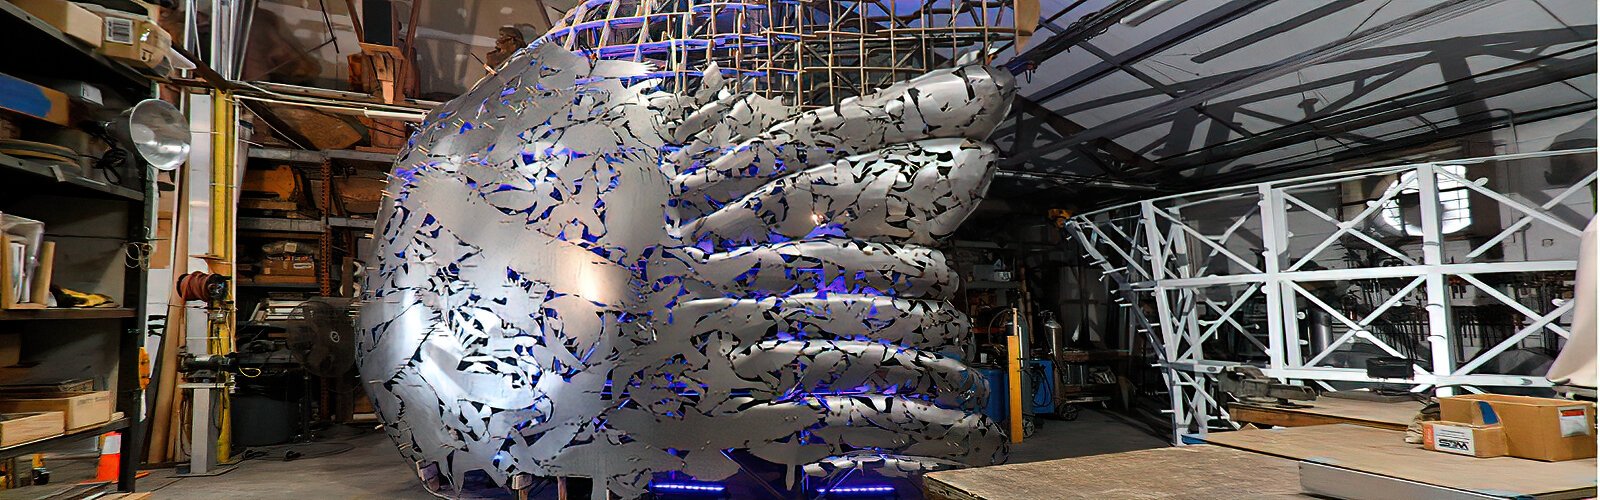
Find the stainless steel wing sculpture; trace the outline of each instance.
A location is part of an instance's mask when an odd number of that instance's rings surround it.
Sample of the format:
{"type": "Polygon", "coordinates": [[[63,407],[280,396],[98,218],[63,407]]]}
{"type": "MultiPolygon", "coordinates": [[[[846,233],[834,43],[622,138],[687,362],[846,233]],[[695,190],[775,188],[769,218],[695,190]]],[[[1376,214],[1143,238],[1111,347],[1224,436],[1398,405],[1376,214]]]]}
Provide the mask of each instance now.
{"type": "Polygon", "coordinates": [[[860,98],[789,117],[789,107],[742,91],[712,70],[696,89],[671,90],[642,63],[588,59],[551,44],[535,44],[467,94],[433,111],[397,162],[380,219],[359,337],[360,371],[377,411],[404,454],[459,485],[467,471],[480,470],[502,484],[515,475],[592,477],[616,494],[637,495],[664,472],[715,481],[737,473],[736,454],[819,475],[849,468],[896,477],[959,464],[991,464],[1005,455],[1003,433],[976,410],[987,393],[982,378],[955,359],[970,322],[947,302],[958,278],[934,244],[954,230],[984,196],[998,155],[985,140],[1008,111],[1015,84],[1005,71],[975,66],[941,70],[860,98]]]}

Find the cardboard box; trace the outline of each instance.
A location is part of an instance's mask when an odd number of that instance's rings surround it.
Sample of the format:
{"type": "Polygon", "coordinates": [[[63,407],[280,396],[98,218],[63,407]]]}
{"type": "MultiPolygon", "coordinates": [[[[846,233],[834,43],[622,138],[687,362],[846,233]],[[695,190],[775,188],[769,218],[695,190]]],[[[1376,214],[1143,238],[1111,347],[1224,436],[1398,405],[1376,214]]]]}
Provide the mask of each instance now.
{"type": "Polygon", "coordinates": [[[1595,419],[1595,404],[1566,400],[1490,394],[1475,394],[1440,398],[1441,420],[1486,425],[1498,424],[1503,428],[1509,456],[1546,461],[1562,461],[1596,456],[1595,419]]]}
{"type": "Polygon", "coordinates": [[[87,392],[52,394],[0,394],[0,412],[43,412],[52,411],[64,413],[66,431],[70,432],[106,423],[112,419],[114,399],[109,391],[94,391],[87,392]]]}
{"type": "Polygon", "coordinates": [[[154,68],[165,60],[171,45],[171,36],[153,20],[146,16],[101,7],[94,5],[84,5],[101,18],[103,40],[98,50],[102,55],[139,67],[154,68]]]}
{"type": "Polygon", "coordinates": [[[62,0],[9,0],[15,5],[32,15],[62,31],[66,35],[95,47],[100,47],[103,41],[102,20],[98,15],[77,4],[62,0]]]}
{"type": "Polygon", "coordinates": [[[1422,421],[1423,445],[1428,450],[1485,458],[1504,456],[1508,453],[1507,441],[1501,425],[1490,426],[1448,421],[1422,421]]]}
{"type": "Polygon", "coordinates": [[[315,276],[315,263],[311,256],[303,255],[282,255],[280,256],[270,256],[263,259],[261,263],[262,268],[260,274],[270,276],[315,276]]]}
{"type": "Polygon", "coordinates": [[[21,360],[21,334],[13,333],[0,333],[0,367],[4,367],[13,366],[19,364],[21,360]]]}
{"type": "Polygon", "coordinates": [[[60,435],[65,432],[63,412],[34,412],[32,413],[12,413],[0,414],[0,447],[10,447],[60,435]]]}

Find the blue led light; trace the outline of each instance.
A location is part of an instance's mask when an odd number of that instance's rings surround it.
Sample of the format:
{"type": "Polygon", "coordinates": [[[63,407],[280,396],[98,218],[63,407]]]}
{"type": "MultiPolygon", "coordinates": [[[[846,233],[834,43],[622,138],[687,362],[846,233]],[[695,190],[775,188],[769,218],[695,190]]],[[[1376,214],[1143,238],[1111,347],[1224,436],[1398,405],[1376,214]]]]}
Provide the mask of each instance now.
{"type": "Polygon", "coordinates": [[[667,483],[660,482],[650,483],[649,489],[655,492],[684,493],[719,494],[725,491],[725,486],[717,483],[699,482],[667,483]]]}
{"type": "Polygon", "coordinates": [[[851,485],[849,486],[839,486],[818,488],[817,493],[824,495],[849,495],[854,496],[859,495],[863,496],[870,495],[884,495],[896,493],[895,487],[890,485],[851,485]]]}

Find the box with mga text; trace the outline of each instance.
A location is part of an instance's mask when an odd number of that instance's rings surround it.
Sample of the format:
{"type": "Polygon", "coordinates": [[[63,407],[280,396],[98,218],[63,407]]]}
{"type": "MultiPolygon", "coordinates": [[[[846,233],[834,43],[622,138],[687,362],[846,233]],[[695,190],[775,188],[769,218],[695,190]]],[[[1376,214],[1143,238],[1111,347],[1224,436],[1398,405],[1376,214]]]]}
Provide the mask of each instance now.
{"type": "Polygon", "coordinates": [[[99,16],[103,27],[102,36],[103,41],[98,50],[104,56],[119,60],[136,67],[155,68],[164,61],[171,46],[171,36],[152,19],[146,16],[84,3],[85,8],[99,16]]]}
{"type": "Polygon", "coordinates": [[[1586,402],[1545,398],[1489,394],[1475,394],[1440,398],[1441,420],[1456,422],[1468,422],[1479,425],[1497,425],[1502,426],[1509,456],[1546,461],[1562,461],[1596,456],[1595,417],[1595,404],[1586,402]]]}
{"type": "Polygon", "coordinates": [[[1423,436],[1422,441],[1424,448],[1435,451],[1485,458],[1504,456],[1507,454],[1507,443],[1502,427],[1498,425],[1478,425],[1467,423],[1443,421],[1426,421],[1421,423],[1423,436]]]}

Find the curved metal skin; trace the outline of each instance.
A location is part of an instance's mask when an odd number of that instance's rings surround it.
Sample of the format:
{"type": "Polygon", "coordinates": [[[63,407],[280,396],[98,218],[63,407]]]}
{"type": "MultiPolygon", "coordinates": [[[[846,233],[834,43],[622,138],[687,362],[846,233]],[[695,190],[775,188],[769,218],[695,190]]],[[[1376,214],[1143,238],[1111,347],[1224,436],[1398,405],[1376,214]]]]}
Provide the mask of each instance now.
{"type": "Polygon", "coordinates": [[[480,470],[503,484],[514,474],[592,477],[616,494],[641,495],[655,473],[679,471],[705,481],[727,478],[739,470],[726,449],[819,474],[842,468],[905,476],[933,467],[997,462],[1005,453],[1003,434],[974,410],[986,396],[982,378],[942,352],[958,351],[970,321],[947,302],[958,279],[940,252],[927,246],[950,234],[974,208],[988,186],[997,152],[984,141],[1006,114],[1015,86],[1009,74],[981,66],[941,70],[871,95],[791,117],[780,103],[732,90],[712,71],[694,92],[670,93],[640,63],[586,59],[551,44],[535,44],[468,93],[433,112],[396,164],[379,224],[377,252],[358,335],[361,374],[379,415],[405,455],[461,484],[467,471],[480,470]]]}

